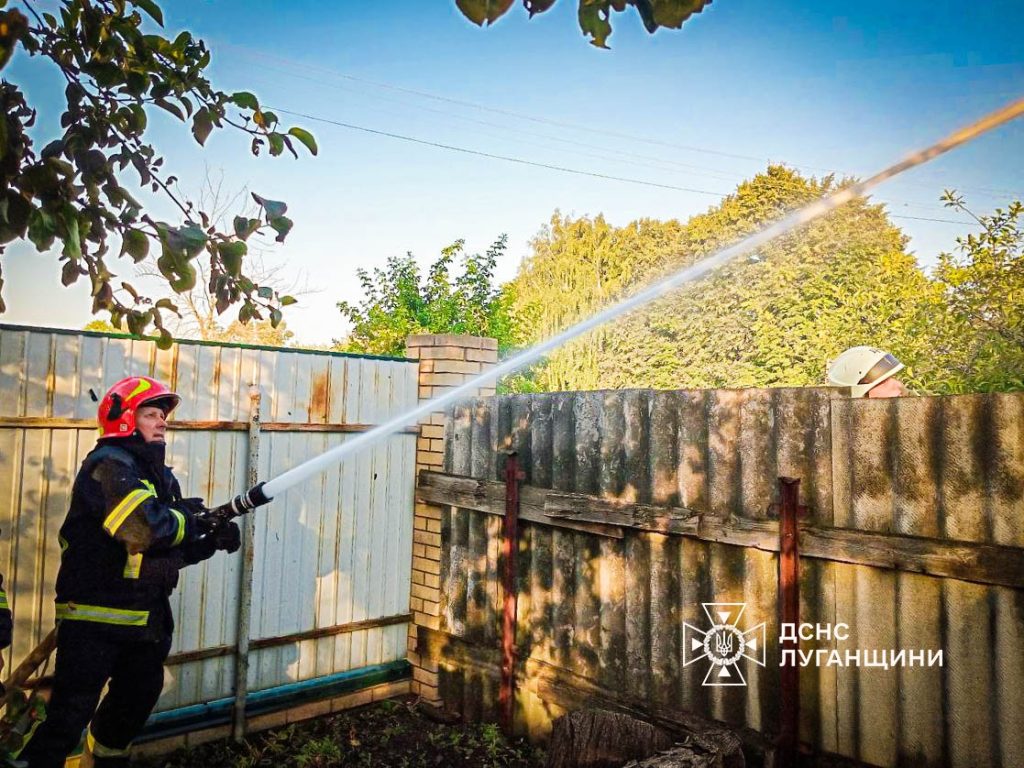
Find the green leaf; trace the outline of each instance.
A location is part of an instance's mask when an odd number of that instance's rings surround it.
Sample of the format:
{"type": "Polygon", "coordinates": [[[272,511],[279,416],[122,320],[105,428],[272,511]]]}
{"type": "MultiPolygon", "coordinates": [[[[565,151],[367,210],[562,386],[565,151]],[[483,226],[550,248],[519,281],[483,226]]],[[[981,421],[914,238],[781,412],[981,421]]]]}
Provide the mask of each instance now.
{"type": "Polygon", "coordinates": [[[315,157],[318,153],[318,148],[315,140],[312,134],[301,128],[297,127],[293,127],[288,130],[288,134],[299,140],[310,152],[315,157]]]}
{"type": "Polygon", "coordinates": [[[258,297],[270,300],[273,296],[273,289],[268,286],[260,286],[257,291],[258,297]]]}
{"type": "Polygon", "coordinates": [[[234,277],[240,277],[243,258],[247,253],[247,246],[245,242],[239,241],[231,241],[217,243],[217,252],[227,273],[234,277]]]}
{"type": "Polygon", "coordinates": [[[164,24],[163,15],[159,6],[152,0],[131,0],[134,5],[142,9],[162,27],[164,24]]]}
{"type": "Polygon", "coordinates": [[[142,231],[131,229],[124,234],[122,241],[122,254],[127,252],[136,264],[145,259],[148,254],[149,248],[149,239],[142,231]]]}
{"type": "Polygon", "coordinates": [[[74,260],[68,260],[63,264],[61,281],[63,286],[67,287],[75,283],[81,274],[81,271],[77,264],[74,260]]]}
{"type": "Polygon", "coordinates": [[[281,306],[287,306],[292,305],[297,303],[297,300],[293,297],[289,295],[284,296],[280,297],[280,302],[281,306]]]}
{"type": "Polygon", "coordinates": [[[258,100],[254,94],[247,92],[236,92],[228,99],[237,106],[243,109],[259,110],[259,105],[258,100]]]}
{"type": "Polygon", "coordinates": [[[545,12],[553,6],[556,0],[524,0],[524,4],[531,18],[537,14],[545,12]]]}
{"type": "Polygon", "coordinates": [[[608,18],[610,11],[597,5],[581,4],[578,11],[578,20],[582,31],[591,38],[592,45],[602,48],[608,48],[606,41],[612,31],[608,18]]]}
{"type": "Polygon", "coordinates": [[[166,309],[177,314],[178,310],[177,306],[168,298],[162,298],[157,301],[154,306],[159,309],[166,309]]]}
{"type": "MultiPolygon", "coordinates": [[[[701,0],[662,0],[650,3],[651,13],[651,20],[644,19],[648,32],[653,33],[659,26],[674,29],[679,29],[685,21],[695,13],[700,12],[707,3],[701,0]]],[[[642,5],[638,3],[637,8],[641,9],[642,5]]]]}
{"type": "Polygon", "coordinates": [[[287,205],[283,202],[266,199],[255,193],[252,194],[253,199],[265,210],[268,220],[283,216],[287,209],[287,205]]]}
{"type": "Polygon", "coordinates": [[[486,24],[492,24],[512,7],[514,0],[456,0],[456,5],[468,19],[479,26],[486,24]]]}
{"type": "Polygon", "coordinates": [[[293,226],[292,220],[283,216],[278,216],[270,219],[269,225],[279,234],[275,239],[276,242],[283,243],[287,235],[293,226]]]}
{"type": "Polygon", "coordinates": [[[179,294],[187,292],[193,289],[196,284],[196,273],[191,264],[186,264],[176,277],[169,280],[169,284],[172,289],[179,294]]]}
{"type": "Polygon", "coordinates": [[[62,209],[62,217],[66,235],[64,239],[64,247],[62,251],[63,255],[68,257],[74,261],[82,257],[78,217],[76,210],[69,204],[65,204],[62,209]]]}
{"type": "Polygon", "coordinates": [[[51,215],[43,209],[37,208],[30,213],[27,233],[30,240],[36,247],[39,252],[43,252],[49,249],[53,244],[56,232],[56,223],[51,215]]]}
{"type": "Polygon", "coordinates": [[[160,329],[160,333],[155,342],[157,347],[162,350],[169,350],[173,345],[174,340],[172,335],[165,329],[160,329]]]}
{"type": "Polygon", "coordinates": [[[208,241],[208,237],[204,231],[196,225],[192,224],[179,228],[178,233],[182,240],[183,246],[189,258],[194,258],[205,248],[208,241]]]}
{"type": "Polygon", "coordinates": [[[200,145],[204,145],[206,140],[211,132],[213,127],[211,116],[207,108],[204,107],[197,111],[193,120],[192,132],[196,140],[200,145]]]}
{"type": "Polygon", "coordinates": [[[260,223],[260,219],[251,219],[241,216],[235,216],[233,223],[235,233],[241,240],[245,240],[259,229],[260,223]]]}
{"type": "Polygon", "coordinates": [[[282,135],[276,132],[268,133],[269,149],[271,156],[278,156],[283,152],[284,146],[284,141],[282,135]]]}
{"type": "Polygon", "coordinates": [[[174,115],[180,120],[184,122],[186,117],[179,107],[163,98],[156,98],[154,103],[174,115]]]}

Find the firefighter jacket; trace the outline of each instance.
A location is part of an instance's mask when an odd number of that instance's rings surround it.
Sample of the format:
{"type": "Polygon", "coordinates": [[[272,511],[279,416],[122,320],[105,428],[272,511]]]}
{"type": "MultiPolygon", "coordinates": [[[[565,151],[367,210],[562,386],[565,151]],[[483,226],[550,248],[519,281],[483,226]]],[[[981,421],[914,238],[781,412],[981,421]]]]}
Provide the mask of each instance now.
{"type": "Polygon", "coordinates": [[[85,621],[120,627],[122,632],[157,637],[169,635],[173,628],[168,598],[178,582],[179,568],[213,555],[214,547],[204,539],[198,539],[190,501],[182,500],[179,484],[163,460],[164,444],[145,444],[138,435],[127,438],[101,440],[85,459],[75,481],[69,511],[60,532],[61,562],[56,583],[56,619],[85,621]]]}

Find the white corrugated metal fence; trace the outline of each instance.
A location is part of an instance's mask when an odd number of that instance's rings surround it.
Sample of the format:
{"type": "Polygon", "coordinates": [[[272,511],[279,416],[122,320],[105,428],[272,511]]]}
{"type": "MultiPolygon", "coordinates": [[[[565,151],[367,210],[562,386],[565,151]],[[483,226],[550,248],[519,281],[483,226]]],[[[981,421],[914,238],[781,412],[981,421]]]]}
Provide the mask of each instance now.
{"type": "MultiPolygon", "coordinates": [[[[0,325],[0,564],[15,615],[15,638],[6,663],[22,658],[53,625],[53,587],[59,560],[57,533],[63,521],[77,468],[96,440],[95,405],[88,390],[100,397],[111,384],[128,375],[149,375],[168,383],[184,398],[173,419],[167,454],[185,493],[217,504],[246,489],[249,452],[250,385],[261,391],[259,477],[265,480],[348,439],[352,434],[413,408],[417,401],[417,364],[412,361],[185,342],[161,352],[152,342],[103,335],[0,325]]],[[[291,490],[255,513],[248,689],[254,691],[405,659],[412,542],[415,434],[411,431],[393,436],[325,474],[291,490]]],[[[174,681],[165,686],[158,712],[232,696],[241,574],[240,557],[220,554],[185,571],[173,601],[177,628],[169,666],[174,681]]]]}

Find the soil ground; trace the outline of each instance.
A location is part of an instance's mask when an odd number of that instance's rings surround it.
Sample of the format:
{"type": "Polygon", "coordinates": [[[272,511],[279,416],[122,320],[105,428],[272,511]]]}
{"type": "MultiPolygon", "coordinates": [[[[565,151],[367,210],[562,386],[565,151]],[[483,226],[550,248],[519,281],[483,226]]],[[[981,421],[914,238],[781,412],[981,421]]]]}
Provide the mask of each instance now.
{"type": "Polygon", "coordinates": [[[522,740],[508,741],[494,724],[444,725],[428,720],[411,701],[389,700],[366,707],[255,734],[241,743],[226,741],[215,742],[132,764],[134,768],[486,768],[541,768],[543,756],[522,740]]]}

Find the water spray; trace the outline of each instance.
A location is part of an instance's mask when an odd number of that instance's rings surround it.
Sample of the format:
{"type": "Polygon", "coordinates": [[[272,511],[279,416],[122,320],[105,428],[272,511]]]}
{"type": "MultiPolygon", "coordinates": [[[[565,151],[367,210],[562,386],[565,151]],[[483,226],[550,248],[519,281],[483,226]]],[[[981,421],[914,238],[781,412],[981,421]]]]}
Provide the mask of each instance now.
{"type": "Polygon", "coordinates": [[[929,161],[980,135],[1024,114],[1024,99],[1019,99],[869,177],[810,204],[726,248],[652,284],[630,297],[601,311],[527,350],[521,352],[453,389],[379,425],[237,496],[233,500],[210,511],[205,517],[215,526],[267,503],[288,489],[331,467],[350,455],[367,447],[464,397],[474,395],[478,389],[504,375],[517,371],[567,342],[611,320],[648,303],[684,284],[701,278],[739,257],[762,246],[770,241],[823,216],[900,173],[929,161]]]}

